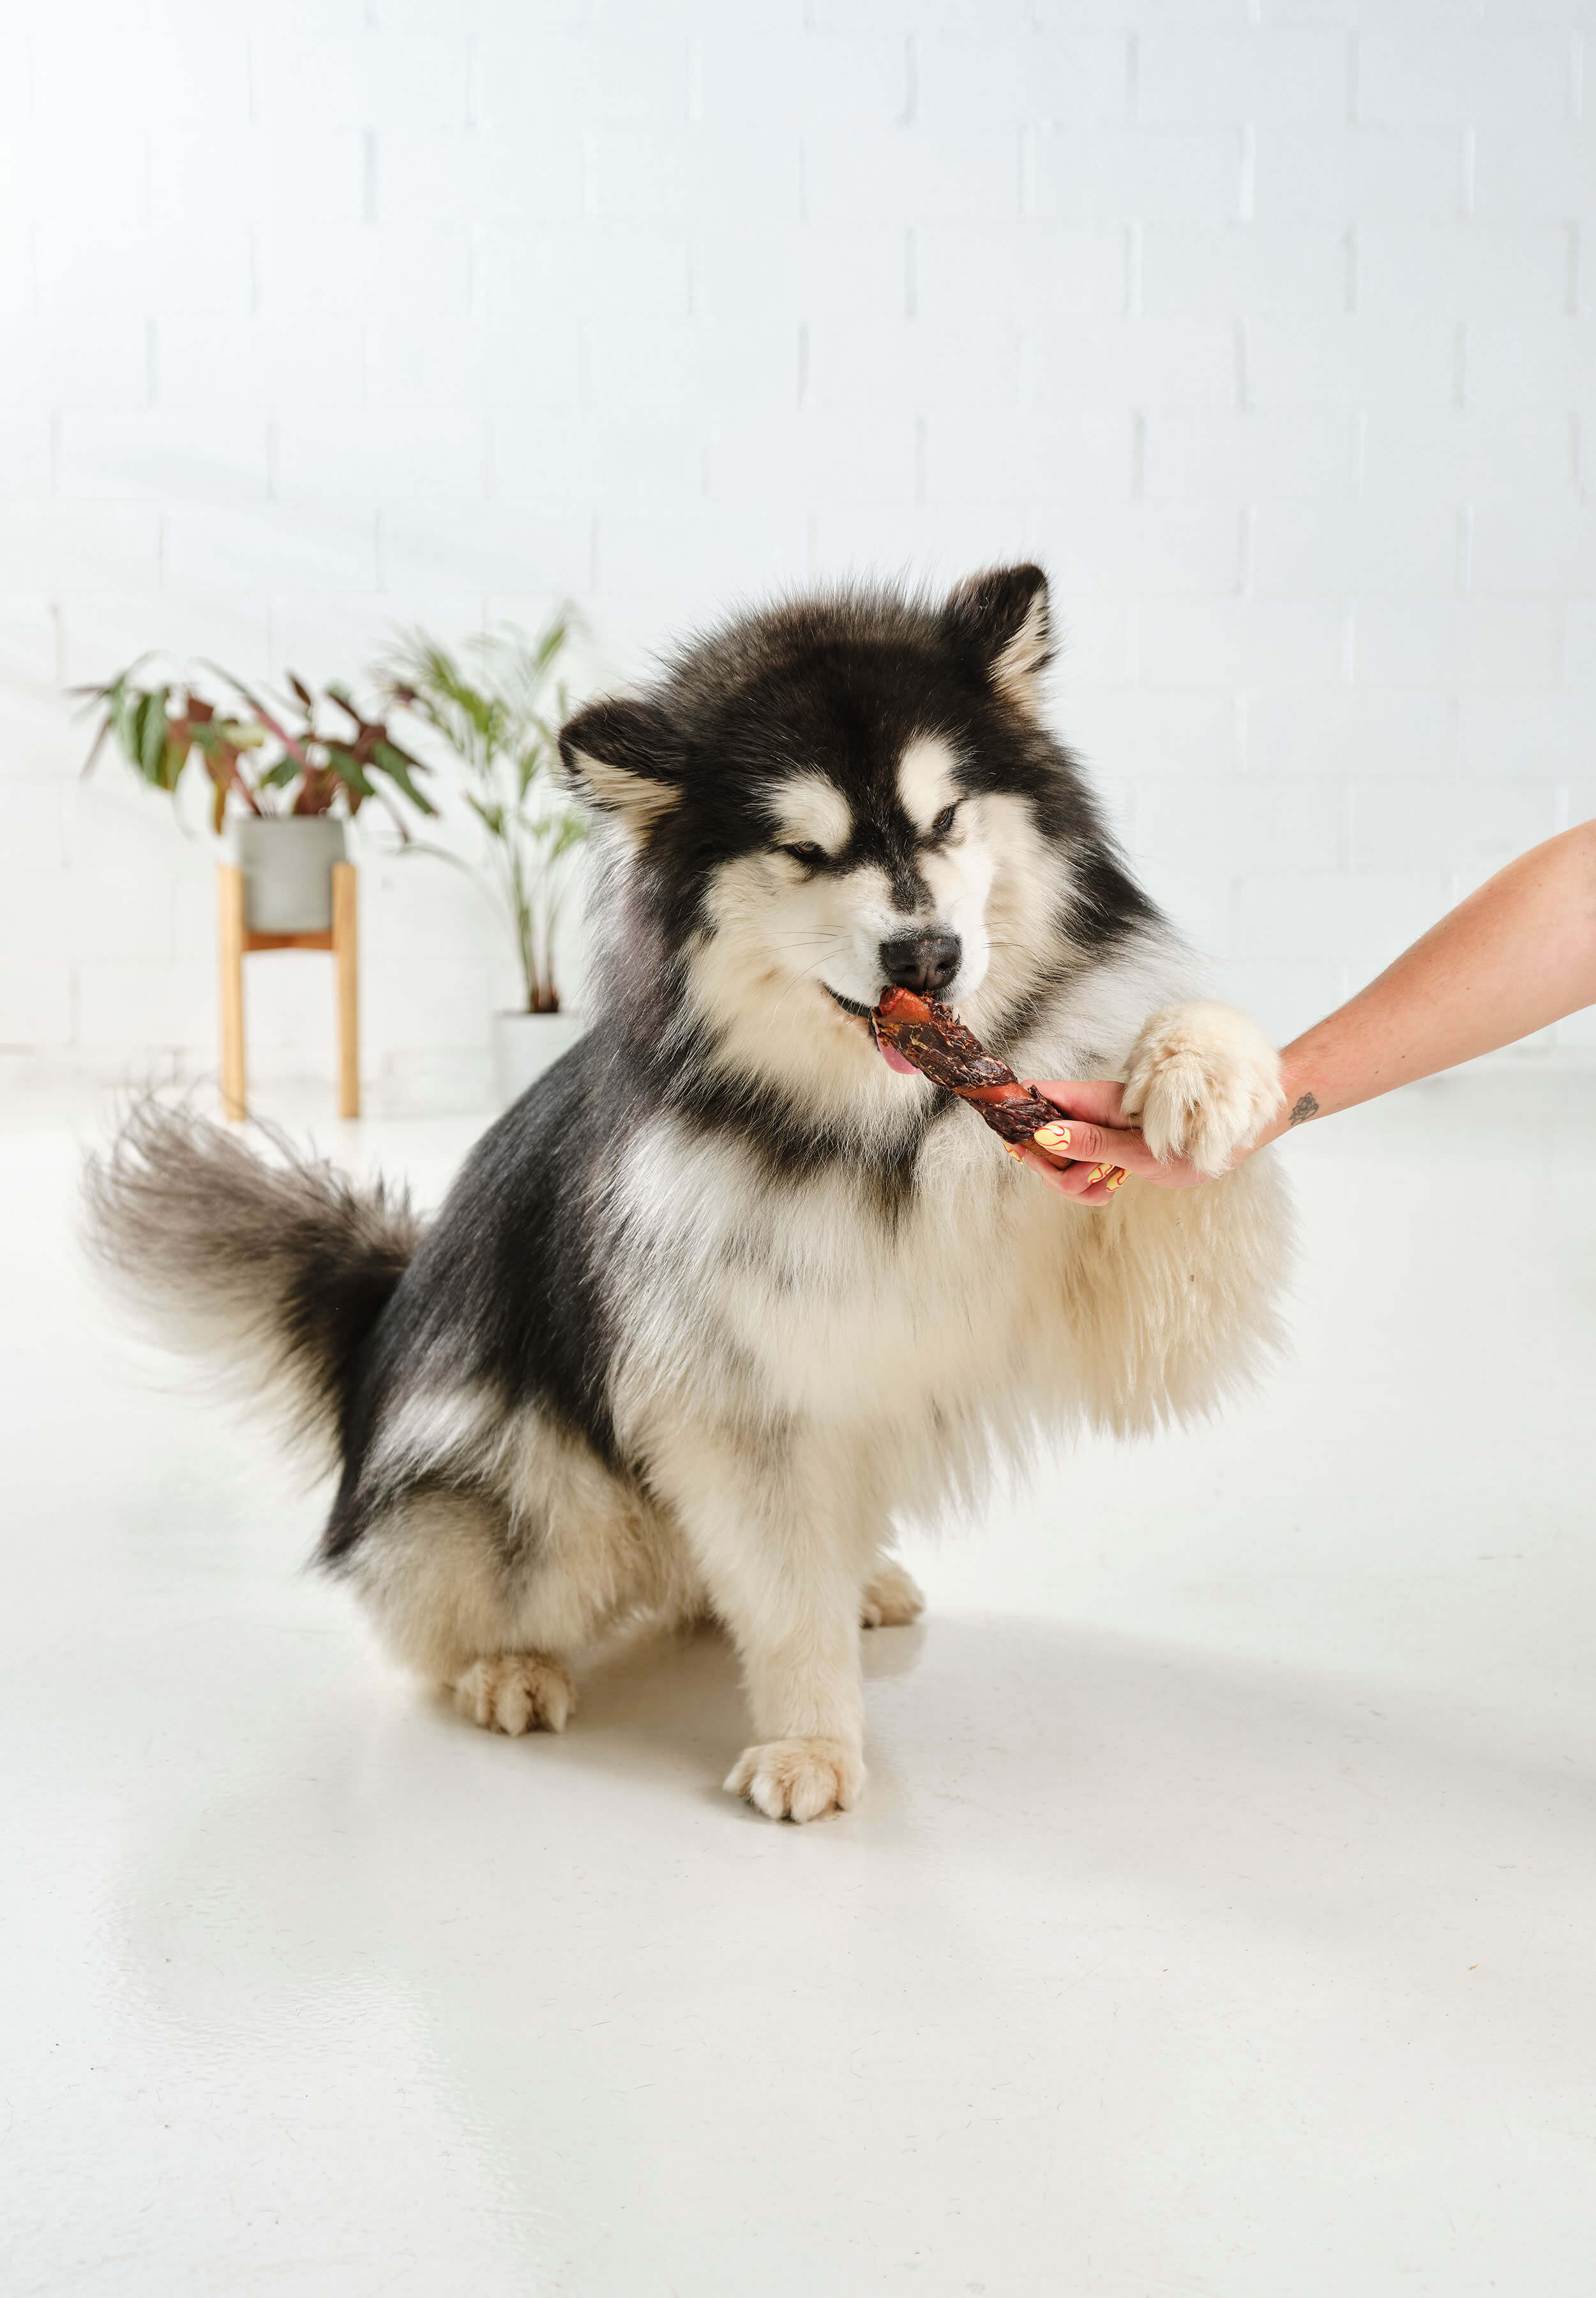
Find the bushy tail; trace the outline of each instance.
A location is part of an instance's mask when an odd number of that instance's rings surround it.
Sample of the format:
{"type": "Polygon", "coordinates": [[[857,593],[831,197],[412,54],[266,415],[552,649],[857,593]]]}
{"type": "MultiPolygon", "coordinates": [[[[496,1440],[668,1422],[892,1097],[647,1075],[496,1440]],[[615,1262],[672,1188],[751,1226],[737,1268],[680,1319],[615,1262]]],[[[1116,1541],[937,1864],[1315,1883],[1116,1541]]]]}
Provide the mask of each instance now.
{"type": "Polygon", "coordinates": [[[87,1161],[84,1182],[87,1241],[93,1255],[156,1320],[161,1336],[174,1346],[213,1356],[247,1391],[286,1409],[296,1433],[335,1449],[360,1349],[418,1244],[420,1229],[406,1194],[379,1182],[363,1190],[324,1161],[305,1156],[269,1128],[252,1127],[273,1153],[258,1156],[236,1132],[148,1097],[136,1105],[109,1149],[87,1161]]]}

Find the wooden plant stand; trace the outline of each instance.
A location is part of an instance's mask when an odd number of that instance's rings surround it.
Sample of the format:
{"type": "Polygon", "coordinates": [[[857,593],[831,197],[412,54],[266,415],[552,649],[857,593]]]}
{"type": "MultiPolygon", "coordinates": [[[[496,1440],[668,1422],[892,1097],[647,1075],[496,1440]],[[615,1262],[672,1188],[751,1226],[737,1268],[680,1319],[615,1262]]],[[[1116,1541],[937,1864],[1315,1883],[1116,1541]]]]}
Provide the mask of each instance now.
{"type": "Polygon", "coordinates": [[[340,1117],[351,1120],[360,1116],[359,1004],[356,869],[347,862],[332,865],[332,926],[330,931],[277,934],[252,932],[246,928],[244,872],[236,864],[218,865],[221,1077],[224,1115],[234,1122],[247,1118],[243,959],[248,953],[287,949],[328,950],[335,958],[338,1014],[340,1117]]]}

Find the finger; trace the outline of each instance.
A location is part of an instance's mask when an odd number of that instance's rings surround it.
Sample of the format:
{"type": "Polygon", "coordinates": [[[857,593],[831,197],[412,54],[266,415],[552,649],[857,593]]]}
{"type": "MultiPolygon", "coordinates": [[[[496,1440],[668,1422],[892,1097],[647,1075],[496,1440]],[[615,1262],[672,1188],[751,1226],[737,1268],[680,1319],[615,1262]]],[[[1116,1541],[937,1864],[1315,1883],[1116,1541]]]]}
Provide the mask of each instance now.
{"type": "Polygon", "coordinates": [[[1032,1145],[1040,1152],[1059,1161],[1085,1161],[1089,1165],[1103,1162],[1109,1149],[1109,1139],[1103,1127],[1077,1119],[1061,1119],[1043,1125],[1032,1137],[1032,1145]]]}
{"type": "Polygon", "coordinates": [[[1170,1178],[1139,1134],[1062,1120],[1038,1128],[1030,1144],[1043,1153],[1055,1159],[1083,1162],[1086,1166],[1109,1165],[1162,1180],[1170,1178]]]}
{"type": "Polygon", "coordinates": [[[1209,1178],[1186,1160],[1175,1156],[1162,1160],[1154,1155],[1138,1136],[1107,1133],[1099,1163],[1117,1169],[1123,1176],[1165,1189],[1183,1191],[1199,1186],[1209,1178]]]}
{"type": "Polygon", "coordinates": [[[1109,1202],[1125,1178],[1122,1169],[1099,1161],[1096,1163],[1078,1161],[1058,1165],[1030,1145],[1010,1151],[1048,1186],[1079,1203],[1096,1207],[1109,1202]]]}
{"type": "Polygon", "coordinates": [[[1127,1178],[1124,1168],[1104,1161],[1092,1167],[1084,1168],[1085,1178],[1078,1202],[1092,1206],[1105,1205],[1111,1202],[1127,1178]]]}

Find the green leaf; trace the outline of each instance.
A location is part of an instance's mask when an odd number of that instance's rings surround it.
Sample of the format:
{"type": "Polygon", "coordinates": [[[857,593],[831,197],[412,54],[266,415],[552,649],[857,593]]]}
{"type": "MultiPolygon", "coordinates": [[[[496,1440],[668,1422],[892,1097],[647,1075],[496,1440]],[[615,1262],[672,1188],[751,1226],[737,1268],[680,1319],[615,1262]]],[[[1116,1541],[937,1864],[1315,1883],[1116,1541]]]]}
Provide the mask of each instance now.
{"type": "Polygon", "coordinates": [[[112,703],[111,716],[115,739],[128,761],[137,770],[140,765],[140,748],[137,715],[139,697],[125,688],[115,694],[112,703]]]}
{"type": "Polygon", "coordinates": [[[144,696],[138,707],[136,728],[139,768],[146,779],[159,785],[162,783],[167,744],[168,722],[166,707],[167,689],[158,687],[144,696]]]}
{"type": "Polygon", "coordinates": [[[116,738],[129,763],[136,769],[140,760],[139,713],[143,697],[139,690],[126,690],[116,697],[112,707],[116,738]]]}
{"type": "Polygon", "coordinates": [[[363,798],[375,796],[374,788],[360,762],[351,751],[339,745],[328,743],[327,747],[328,766],[350,789],[363,798]]]}
{"type": "Polygon", "coordinates": [[[536,670],[540,674],[545,672],[566,644],[569,632],[569,622],[564,618],[557,618],[545,631],[537,647],[534,659],[536,670]]]}
{"type": "Polygon", "coordinates": [[[433,816],[437,811],[429,799],[417,786],[413,778],[415,773],[426,771],[420,762],[410,757],[387,739],[379,737],[374,747],[374,763],[382,768],[413,806],[425,815],[433,816]]]}
{"type": "Polygon", "coordinates": [[[481,802],[472,792],[464,793],[466,803],[483,822],[494,839],[502,839],[506,835],[504,810],[500,806],[481,802]]]}
{"type": "Polygon", "coordinates": [[[174,792],[189,756],[190,745],[186,730],[182,732],[170,732],[164,743],[159,776],[162,788],[174,792]]]}

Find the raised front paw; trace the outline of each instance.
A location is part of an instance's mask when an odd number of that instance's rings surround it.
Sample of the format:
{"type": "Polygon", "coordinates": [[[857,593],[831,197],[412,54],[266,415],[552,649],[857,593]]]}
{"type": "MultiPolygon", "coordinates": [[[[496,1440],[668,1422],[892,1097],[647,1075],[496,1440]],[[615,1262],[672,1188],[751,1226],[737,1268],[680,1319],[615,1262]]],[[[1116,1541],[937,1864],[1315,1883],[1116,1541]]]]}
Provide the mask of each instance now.
{"type": "Polygon", "coordinates": [[[862,1793],[866,1772],[858,1753],[840,1740],[818,1737],[794,1737],[746,1748],[724,1784],[727,1791],[741,1796],[768,1817],[803,1823],[852,1807],[862,1793]]]}
{"type": "Polygon", "coordinates": [[[569,1674],[556,1662],[537,1654],[502,1654],[475,1662],[455,1683],[454,1699],[457,1712],[481,1726],[515,1737],[535,1730],[562,1732],[575,1703],[575,1690],[569,1674]]]}
{"type": "Polygon", "coordinates": [[[1209,1175],[1220,1174],[1278,1112],[1284,1098],[1278,1055],[1250,1017],[1217,1003],[1199,1002],[1166,1009],[1149,1021],[1134,1047],[1122,1099],[1126,1114],[1139,1115],[1144,1137],[1156,1156],[1182,1156],[1209,1175]]]}
{"type": "Polygon", "coordinates": [[[862,1625],[867,1629],[908,1624],[919,1616],[925,1608],[924,1595],[911,1575],[894,1559],[882,1558],[864,1587],[862,1599],[862,1625]]]}

